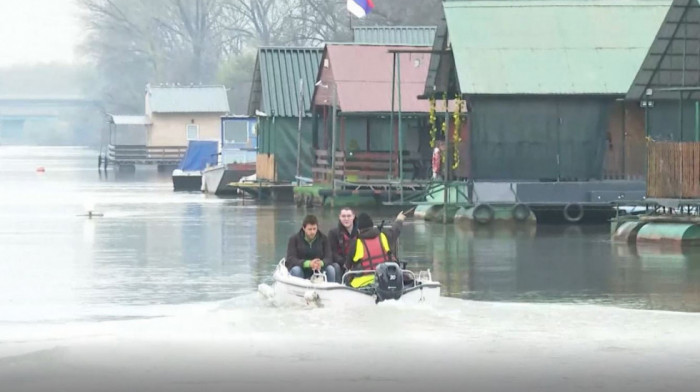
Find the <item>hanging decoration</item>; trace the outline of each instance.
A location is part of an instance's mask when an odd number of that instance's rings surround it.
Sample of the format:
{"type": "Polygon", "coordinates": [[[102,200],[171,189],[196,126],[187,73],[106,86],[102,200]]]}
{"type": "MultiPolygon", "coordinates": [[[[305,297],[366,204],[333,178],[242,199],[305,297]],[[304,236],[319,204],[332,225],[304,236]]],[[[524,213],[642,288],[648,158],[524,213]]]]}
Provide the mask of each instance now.
{"type": "MultiPolygon", "coordinates": [[[[448,103],[447,93],[443,93],[444,107],[445,112],[449,112],[449,108],[448,103]]],[[[447,125],[443,123],[442,132],[443,130],[443,135],[446,136],[447,126],[447,125]]]]}
{"type": "Polygon", "coordinates": [[[459,95],[455,95],[455,106],[453,114],[454,129],[453,132],[453,160],[452,169],[458,169],[460,162],[459,145],[462,140],[460,136],[460,132],[462,120],[462,111],[464,104],[464,102],[459,95]]]}

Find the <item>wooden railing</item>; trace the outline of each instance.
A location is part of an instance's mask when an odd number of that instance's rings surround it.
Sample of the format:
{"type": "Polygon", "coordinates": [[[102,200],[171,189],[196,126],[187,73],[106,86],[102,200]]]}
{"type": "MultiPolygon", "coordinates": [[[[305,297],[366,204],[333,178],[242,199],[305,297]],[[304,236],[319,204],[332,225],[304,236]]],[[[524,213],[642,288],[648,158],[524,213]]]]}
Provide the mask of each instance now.
{"type": "Polygon", "coordinates": [[[700,142],[654,142],[649,144],[647,182],[647,197],[658,198],[671,198],[700,199],[700,142]]]}
{"type": "MultiPolygon", "coordinates": [[[[399,153],[359,151],[361,152],[349,152],[337,151],[335,157],[335,173],[336,179],[355,180],[382,179],[388,179],[389,177],[398,178],[399,168],[399,153]]],[[[312,169],[315,181],[330,182],[332,169],[331,164],[331,156],[329,152],[325,150],[317,150],[315,153],[316,158],[314,167],[312,169]]],[[[415,163],[419,162],[420,156],[414,152],[405,152],[403,156],[403,170],[405,179],[413,176],[415,163]]]]}
{"type": "MultiPolygon", "coordinates": [[[[333,176],[332,163],[332,155],[326,150],[315,150],[315,162],[312,168],[313,178],[315,182],[330,182],[331,177],[333,176]]],[[[342,151],[335,151],[335,178],[340,179],[344,178],[345,153],[342,151]]]]}
{"type": "Polygon", "coordinates": [[[109,145],[108,154],[109,161],[118,164],[178,164],[182,159],[187,149],[187,146],[156,146],[134,145],[109,145]]]}

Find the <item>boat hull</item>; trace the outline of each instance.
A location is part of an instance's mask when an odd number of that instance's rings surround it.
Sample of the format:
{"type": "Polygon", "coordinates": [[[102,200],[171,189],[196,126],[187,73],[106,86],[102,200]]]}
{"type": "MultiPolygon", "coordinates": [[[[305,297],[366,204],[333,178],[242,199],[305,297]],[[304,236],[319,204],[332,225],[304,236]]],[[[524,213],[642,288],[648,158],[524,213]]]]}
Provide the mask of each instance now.
{"type": "Polygon", "coordinates": [[[204,187],[204,192],[210,194],[217,194],[220,185],[224,176],[225,171],[225,167],[222,165],[218,165],[216,166],[207,168],[203,171],[204,187]]]}
{"type": "MultiPolygon", "coordinates": [[[[377,304],[375,296],[348,286],[323,281],[319,282],[312,282],[311,280],[298,278],[290,275],[284,266],[279,265],[273,276],[275,282],[273,292],[275,302],[286,304],[329,306],[370,306],[377,304]]],[[[397,302],[409,304],[434,303],[439,299],[441,286],[439,282],[431,281],[422,281],[414,287],[407,288],[398,300],[389,300],[386,302],[397,302]]]]}
{"type": "Polygon", "coordinates": [[[172,174],[173,187],[174,191],[202,191],[202,177],[201,172],[179,172],[179,174],[177,170],[172,174]]]}
{"type": "Polygon", "coordinates": [[[219,165],[205,169],[203,173],[204,181],[204,190],[206,193],[218,195],[234,195],[238,193],[236,188],[228,185],[231,183],[240,181],[241,178],[255,173],[255,163],[251,164],[230,164],[225,166],[219,165]]]}

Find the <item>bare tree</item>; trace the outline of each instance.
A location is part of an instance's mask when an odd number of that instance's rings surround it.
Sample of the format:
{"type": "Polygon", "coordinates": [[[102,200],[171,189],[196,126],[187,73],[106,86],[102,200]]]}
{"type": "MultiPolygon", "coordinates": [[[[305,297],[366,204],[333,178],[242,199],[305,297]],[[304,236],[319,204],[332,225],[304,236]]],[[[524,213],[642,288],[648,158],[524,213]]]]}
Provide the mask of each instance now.
{"type": "Polygon", "coordinates": [[[230,19],[223,11],[224,0],[150,0],[146,2],[135,0],[79,0],[84,10],[83,18],[89,32],[82,48],[96,62],[101,78],[101,88],[107,101],[119,104],[133,110],[142,105],[143,88],[147,82],[212,83],[215,79],[222,56],[236,54],[241,51],[245,33],[242,25],[243,19],[230,19]]]}
{"type": "Polygon", "coordinates": [[[342,41],[350,39],[350,27],[351,21],[350,16],[346,9],[346,0],[297,0],[296,8],[300,11],[292,16],[297,27],[294,38],[295,40],[305,44],[321,44],[328,41],[342,41]]]}
{"type": "Polygon", "coordinates": [[[174,0],[165,4],[162,12],[154,15],[153,20],[162,45],[170,64],[177,64],[180,68],[175,73],[180,81],[199,82],[209,81],[215,70],[222,52],[221,48],[223,40],[221,36],[220,23],[217,19],[220,14],[220,3],[216,0],[198,0],[192,1],[174,0]],[[180,58],[184,61],[176,61],[180,58]]]}
{"type": "Polygon", "coordinates": [[[442,0],[383,0],[385,1],[375,3],[376,7],[367,19],[367,23],[372,24],[397,25],[436,25],[440,23],[443,16],[442,4],[442,0]]]}
{"type": "Polygon", "coordinates": [[[82,47],[84,52],[95,62],[99,76],[97,87],[109,107],[118,110],[137,110],[142,107],[142,91],[150,76],[158,73],[160,61],[158,61],[156,37],[152,34],[146,22],[145,14],[147,5],[137,0],[81,0],[80,4],[84,7],[83,19],[88,33],[82,47]]]}
{"type": "Polygon", "coordinates": [[[96,64],[99,77],[97,85],[107,103],[114,107],[126,110],[140,110],[143,105],[143,87],[149,82],[210,83],[221,79],[222,74],[231,75],[220,68],[239,63],[235,60],[249,48],[261,46],[318,45],[330,41],[343,41],[350,38],[350,25],[438,24],[442,16],[441,0],[382,0],[368,18],[362,20],[352,17],[345,8],[346,0],[78,0],[83,10],[83,18],[87,32],[82,49],[96,64]]]}
{"type": "Polygon", "coordinates": [[[292,17],[295,21],[295,40],[308,44],[319,44],[329,41],[342,41],[349,40],[351,36],[350,31],[352,26],[371,25],[436,25],[440,23],[443,15],[441,0],[385,0],[376,3],[376,7],[366,19],[359,19],[350,15],[346,8],[346,0],[296,0],[293,9],[300,11],[292,14],[292,17]]]}
{"type": "Polygon", "coordinates": [[[291,12],[293,12],[292,2],[285,0],[228,0],[225,5],[226,13],[229,19],[243,18],[245,25],[244,32],[247,36],[249,43],[255,46],[286,45],[291,43],[290,32],[296,27],[290,23],[291,21],[291,12]]]}

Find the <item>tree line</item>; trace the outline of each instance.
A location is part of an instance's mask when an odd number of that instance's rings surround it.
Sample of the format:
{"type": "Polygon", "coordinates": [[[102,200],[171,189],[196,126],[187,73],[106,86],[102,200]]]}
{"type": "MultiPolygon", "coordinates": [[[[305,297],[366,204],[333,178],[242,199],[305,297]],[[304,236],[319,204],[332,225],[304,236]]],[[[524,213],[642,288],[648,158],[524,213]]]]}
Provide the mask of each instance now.
{"type": "Polygon", "coordinates": [[[346,0],[79,0],[85,34],[80,50],[96,68],[95,93],[99,95],[109,110],[135,113],[143,110],[143,94],[146,83],[224,84],[233,89],[236,95],[248,97],[247,87],[252,77],[255,49],[261,46],[296,46],[319,45],[327,41],[349,41],[351,25],[436,25],[442,17],[440,0],[375,0],[376,7],[368,18],[360,20],[350,16],[346,9],[346,0]]]}

